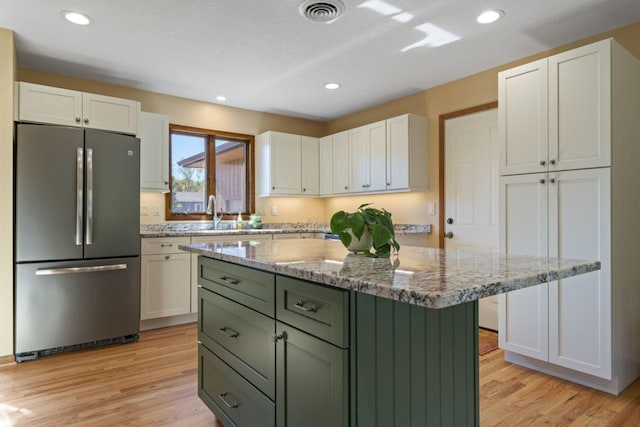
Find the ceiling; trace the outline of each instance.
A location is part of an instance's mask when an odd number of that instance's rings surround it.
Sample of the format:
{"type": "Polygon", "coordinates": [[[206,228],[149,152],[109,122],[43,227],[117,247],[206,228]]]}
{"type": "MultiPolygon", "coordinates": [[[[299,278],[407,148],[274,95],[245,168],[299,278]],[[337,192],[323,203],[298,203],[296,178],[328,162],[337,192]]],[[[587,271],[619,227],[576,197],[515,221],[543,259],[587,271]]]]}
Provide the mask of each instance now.
{"type": "Polygon", "coordinates": [[[322,121],[326,121],[592,35],[640,21],[639,0],[343,0],[345,12],[331,24],[310,22],[299,15],[298,8],[302,0],[0,0],[0,27],[14,30],[19,66],[215,103],[218,95],[226,95],[225,105],[322,121]],[[79,11],[91,17],[94,23],[84,27],[68,23],[60,16],[63,10],[79,11]],[[504,17],[494,24],[480,25],[475,20],[479,12],[494,8],[505,11],[504,17]],[[452,40],[440,45],[434,28],[444,30],[452,40]],[[328,91],[323,86],[328,81],[341,82],[341,89],[328,91]]]}

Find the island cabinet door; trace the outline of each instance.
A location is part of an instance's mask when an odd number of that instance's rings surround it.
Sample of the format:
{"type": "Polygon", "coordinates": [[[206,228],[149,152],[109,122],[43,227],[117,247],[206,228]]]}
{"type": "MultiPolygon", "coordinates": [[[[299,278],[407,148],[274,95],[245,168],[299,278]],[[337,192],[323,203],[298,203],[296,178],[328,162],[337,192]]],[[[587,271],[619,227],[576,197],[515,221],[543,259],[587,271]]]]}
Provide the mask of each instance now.
{"type": "Polygon", "coordinates": [[[338,347],[277,321],[276,328],[276,396],[277,408],[276,419],[278,427],[333,427],[348,426],[348,357],[349,351],[338,347]]]}

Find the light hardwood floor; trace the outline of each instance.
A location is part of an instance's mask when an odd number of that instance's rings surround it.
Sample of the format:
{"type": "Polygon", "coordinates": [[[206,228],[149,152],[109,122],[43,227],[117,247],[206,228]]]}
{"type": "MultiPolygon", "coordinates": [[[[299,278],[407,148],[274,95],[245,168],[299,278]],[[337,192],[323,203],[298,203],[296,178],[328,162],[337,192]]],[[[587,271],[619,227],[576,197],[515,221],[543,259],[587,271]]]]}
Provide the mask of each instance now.
{"type": "MultiPolygon", "coordinates": [[[[0,427],[27,426],[219,426],[214,417],[198,398],[196,392],[197,383],[196,326],[192,324],[144,332],[139,343],[113,346],[51,356],[19,365],[7,364],[0,366],[0,427]]],[[[569,425],[616,425],[640,426],[640,380],[636,382],[617,397],[505,363],[501,349],[480,357],[480,405],[482,426],[569,425]]]]}

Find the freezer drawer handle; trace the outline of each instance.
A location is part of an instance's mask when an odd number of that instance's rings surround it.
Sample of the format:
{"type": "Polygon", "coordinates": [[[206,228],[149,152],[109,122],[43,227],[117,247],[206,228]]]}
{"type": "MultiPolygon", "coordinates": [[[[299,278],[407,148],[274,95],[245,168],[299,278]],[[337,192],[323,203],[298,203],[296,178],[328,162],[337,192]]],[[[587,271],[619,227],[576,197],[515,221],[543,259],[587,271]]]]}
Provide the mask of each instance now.
{"type": "Polygon", "coordinates": [[[84,178],[83,155],[83,148],[79,147],[76,150],[76,231],[75,242],[78,246],[82,245],[83,219],[83,192],[84,178]]]}
{"type": "Polygon", "coordinates": [[[39,276],[42,275],[54,275],[65,274],[88,273],[101,272],[123,270],[127,269],[127,264],[114,264],[112,265],[93,266],[85,267],[71,267],[51,269],[38,269],[35,274],[39,276]]]}

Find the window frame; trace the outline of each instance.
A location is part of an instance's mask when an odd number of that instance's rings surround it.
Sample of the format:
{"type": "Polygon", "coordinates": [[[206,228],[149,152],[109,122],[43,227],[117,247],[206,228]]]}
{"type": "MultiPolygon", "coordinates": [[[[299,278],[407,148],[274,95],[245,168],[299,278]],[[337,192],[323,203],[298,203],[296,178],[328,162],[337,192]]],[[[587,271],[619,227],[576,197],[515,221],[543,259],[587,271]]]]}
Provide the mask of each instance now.
{"type": "MultiPolygon", "coordinates": [[[[207,189],[206,200],[211,195],[216,187],[215,158],[215,138],[221,138],[240,141],[247,144],[246,155],[246,187],[247,212],[242,212],[243,218],[247,218],[250,213],[255,211],[255,136],[251,135],[172,124],[169,124],[169,191],[165,195],[165,220],[170,221],[212,220],[212,216],[205,213],[184,214],[172,212],[171,198],[173,185],[171,134],[176,133],[197,136],[206,137],[206,177],[207,189]]],[[[229,220],[237,219],[237,213],[225,212],[222,219],[229,220]]]]}

